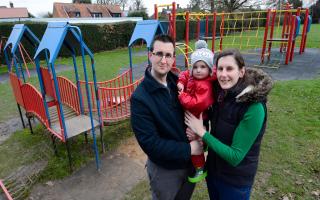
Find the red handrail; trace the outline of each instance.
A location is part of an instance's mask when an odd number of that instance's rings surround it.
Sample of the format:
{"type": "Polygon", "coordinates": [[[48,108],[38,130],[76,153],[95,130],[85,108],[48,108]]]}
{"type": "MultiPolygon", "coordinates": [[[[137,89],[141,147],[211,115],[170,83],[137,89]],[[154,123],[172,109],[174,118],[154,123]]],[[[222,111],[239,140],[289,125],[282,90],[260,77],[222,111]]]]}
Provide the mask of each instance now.
{"type": "Polygon", "coordinates": [[[21,81],[14,73],[10,72],[9,71],[9,75],[12,88],[16,101],[20,106],[25,107],[22,94],[21,91],[21,81]]]}
{"type": "MultiPolygon", "coordinates": [[[[97,82],[97,86],[100,87],[111,87],[124,86],[128,84],[130,84],[131,83],[126,81],[129,80],[130,82],[130,76],[132,72],[130,69],[129,69],[124,72],[116,77],[115,78],[104,81],[101,81],[97,82]]],[[[79,81],[81,85],[85,85],[86,82],[82,80],[79,81]]],[[[93,85],[95,83],[92,81],[88,81],[89,85],[93,85]]]]}
{"type": "Polygon", "coordinates": [[[46,113],[45,108],[43,104],[43,100],[42,96],[38,90],[32,85],[28,83],[21,85],[21,90],[24,101],[25,106],[25,110],[33,114],[47,127],[49,126],[48,119],[46,115],[46,113]]]}
{"type": "MultiPolygon", "coordinates": [[[[98,89],[99,87],[110,88],[116,88],[126,86],[130,84],[131,84],[131,79],[132,73],[131,69],[128,69],[128,70],[116,77],[112,79],[105,81],[103,81],[97,82],[98,89]]],[[[91,98],[92,105],[92,109],[94,112],[97,111],[96,98],[94,87],[94,83],[95,82],[91,81],[87,83],[89,84],[89,86],[90,100],[91,98]]],[[[84,108],[85,112],[88,112],[88,107],[86,93],[86,88],[85,86],[86,82],[84,81],[79,81],[80,83],[80,90],[82,98],[82,102],[84,102],[84,108]]]]}
{"type": "Polygon", "coordinates": [[[99,87],[98,91],[101,104],[101,115],[102,121],[107,122],[113,122],[121,120],[126,118],[130,116],[130,99],[132,94],[136,88],[143,79],[143,77],[133,83],[126,86],[119,87],[115,88],[99,87]]]}
{"type": "Polygon", "coordinates": [[[57,78],[59,90],[61,98],[61,103],[62,103],[68,106],[74,110],[79,116],[80,113],[80,107],[79,102],[78,91],[76,85],[66,78],[61,76],[58,76],[57,78]]]}
{"type": "Polygon", "coordinates": [[[0,186],[2,189],[8,200],[13,200],[13,199],[6,187],[4,185],[1,179],[0,181],[0,186]]]}
{"type": "Polygon", "coordinates": [[[40,66],[40,71],[42,76],[43,84],[44,89],[46,94],[47,95],[51,97],[56,100],[57,100],[55,93],[55,91],[53,83],[52,77],[48,69],[41,67],[40,66]]]}

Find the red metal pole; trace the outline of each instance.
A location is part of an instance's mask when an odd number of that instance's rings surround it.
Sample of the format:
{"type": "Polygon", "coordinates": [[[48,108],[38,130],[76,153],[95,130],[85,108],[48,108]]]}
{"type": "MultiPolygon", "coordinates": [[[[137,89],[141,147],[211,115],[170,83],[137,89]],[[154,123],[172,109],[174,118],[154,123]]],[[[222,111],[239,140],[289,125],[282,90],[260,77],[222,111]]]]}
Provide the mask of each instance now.
{"type": "MultiPolygon", "coordinates": [[[[294,52],[295,45],[296,39],[298,36],[298,35],[296,35],[296,29],[298,28],[296,22],[297,24],[297,18],[295,18],[295,29],[293,35],[294,33],[292,41],[291,49],[290,52],[291,50],[290,59],[289,58],[290,62],[293,60],[294,52]]],[[[298,9],[297,7],[297,11],[296,16],[300,16],[301,10],[300,6],[298,9]]],[[[299,32],[297,33],[298,34],[299,34],[299,32]]],[[[301,47],[301,42],[300,45],[301,47]]]]}
{"type": "Polygon", "coordinates": [[[296,33],[296,29],[298,28],[297,25],[298,25],[297,22],[297,17],[295,18],[293,23],[295,24],[292,38],[292,42],[290,52],[290,56],[289,61],[292,62],[294,54],[295,42],[297,36],[296,33]]]}
{"type": "Polygon", "coordinates": [[[300,47],[299,54],[302,54],[304,52],[305,44],[307,33],[307,28],[309,21],[308,22],[309,18],[308,17],[309,13],[309,9],[306,9],[304,23],[303,30],[301,38],[301,42],[300,47]]]}
{"type": "Polygon", "coordinates": [[[296,16],[300,16],[301,11],[301,7],[298,7],[297,10],[296,16]]]}
{"type": "MultiPolygon", "coordinates": [[[[306,34],[303,41],[303,49],[302,51],[303,53],[306,47],[307,40],[308,34],[307,30],[306,33],[306,34]]],[[[311,23],[313,22],[309,22],[309,17],[308,20],[308,24],[311,23]]],[[[308,18],[309,16],[309,11],[308,13],[308,18]]],[[[308,26],[307,25],[307,27],[308,27],[308,26]]]]}
{"type": "Polygon", "coordinates": [[[266,48],[266,45],[268,34],[269,21],[270,17],[271,10],[269,8],[268,10],[266,20],[266,22],[264,36],[262,49],[261,56],[261,63],[265,62],[264,61],[264,56],[266,48]]]}
{"type": "Polygon", "coordinates": [[[292,16],[291,17],[291,24],[289,37],[287,49],[286,56],[285,64],[287,65],[289,61],[291,50],[292,41],[295,28],[295,22],[296,16],[294,15],[292,16]]]}
{"type": "Polygon", "coordinates": [[[220,32],[220,45],[219,43],[220,47],[220,51],[222,51],[222,43],[224,31],[224,13],[222,13],[221,17],[220,32]]]}
{"type": "Polygon", "coordinates": [[[154,4],[154,19],[156,19],[157,21],[158,17],[158,8],[157,4],[154,4]]]}
{"type": "MultiPolygon", "coordinates": [[[[271,41],[273,38],[274,27],[276,15],[276,10],[274,10],[272,14],[272,20],[271,24],[270,37],[269,35],[271,41]]],[[[272,44],[272,41],[269,42],[268,51],[268,61],[270,58],[272,44]]]]}
{"type": "MultiPolygon", "coordinates": [[[[186,12],[186,17],[185,15],[186,21],[186,25],[185,40],[186,45],[185,50],[185,55],[188,56],[188,52],[189,40],[189,12],[186,12]]],[[[185,59],[185,67],[188,68],[188,64],[189,64],[186,56],[185,59]]]]}
{"type": "Polygon", "coordinates": [[[213,17],[212,32],[212,52],[214,53],[215,48],[215,44],[216,32],[216,12],[213,13],[213,17]]]}
{"type": "MultiPolygon", "coordinates": [[[[282,31],[281,38],[285,38],[285,32],[287,24],[288,23],[289,25],[289,19],[288,21],[289,15],[288,11],[286,11],[284,15],[283,23],[282,27],[282,31]]],[[[283,45],[284,47],[283,43],[281,43],[280,47],[280,51],[282,54],[283,45]]]]}
{"type": "Polygon", "coordinates": [[[291,20],[293,19],[292,16],[292,12],[289,12],[288,23],[287,27],[286,28],[286,29],[285,33],[286,31],[285,37],[288,38],[290,33],[290,27],[292,23],[291,20]]]}
{"type": "Polygon", "coordinates": [[[172,17],[173,31],[173,39],[175,43],[176,41],[176,4],[174,1],[172,4],[172,17]]]}

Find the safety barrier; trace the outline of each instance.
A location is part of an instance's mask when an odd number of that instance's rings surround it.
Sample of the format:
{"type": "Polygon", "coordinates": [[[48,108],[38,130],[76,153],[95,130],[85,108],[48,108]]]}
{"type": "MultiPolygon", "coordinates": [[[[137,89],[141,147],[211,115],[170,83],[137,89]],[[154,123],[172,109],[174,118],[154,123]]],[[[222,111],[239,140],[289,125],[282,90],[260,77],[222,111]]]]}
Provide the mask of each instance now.
{"type": "Polygon", "coordinates": [[[131,84],[125,86],[113,88],[103,87],[99,87],[98,92],[99,90],[99,95],[101,103],[101,118],[105,125],[122,120],[129,117],[130,115],[130,99],[132,94],[136,88],[143,79],[143,77],[131,84]]]}

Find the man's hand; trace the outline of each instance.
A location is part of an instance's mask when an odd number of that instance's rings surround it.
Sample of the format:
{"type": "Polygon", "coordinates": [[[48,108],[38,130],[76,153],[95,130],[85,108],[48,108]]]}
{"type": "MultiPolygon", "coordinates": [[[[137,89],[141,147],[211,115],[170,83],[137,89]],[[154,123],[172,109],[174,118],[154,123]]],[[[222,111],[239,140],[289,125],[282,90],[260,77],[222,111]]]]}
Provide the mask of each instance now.
{"type": "Polygon", "coordinates": [[[183,92],[184,90],[184,85],[182,83],[178,82],[177,87],[179,92],[183,92]]]}
{"type": "Polygon", "coordinates": [[[191,150],[191,155],[199,155],[203,153],[203,147],[198,140],[195,140],[190,142],[191,150]]]}

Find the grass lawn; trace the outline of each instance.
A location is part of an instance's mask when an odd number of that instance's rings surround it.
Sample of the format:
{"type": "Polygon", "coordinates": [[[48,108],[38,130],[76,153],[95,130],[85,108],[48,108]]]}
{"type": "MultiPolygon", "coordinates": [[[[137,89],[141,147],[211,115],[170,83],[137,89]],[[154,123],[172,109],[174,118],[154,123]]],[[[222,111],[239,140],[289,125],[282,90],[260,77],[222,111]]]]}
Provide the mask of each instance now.
{"type": "MultiPolygon", "coordinates": [[[[286,196],[290,199],[298,199],[302,200],[309,199],[318,199],[315,195],[319,191],[320,185],[320,110],[319,102],[320,98],[320,78],[313,80],[309,80],[277,82],[269,97],[268,107],[269,111],[268,116],[268,126],[262,143],[259,167],[252,194],[252,199],[282,199],[286,196]]],[[[147,180],[143,181],[134,188],[131,192],[127,194],[127,199],[142,199],[150,194],[147,180]]],[[[205,182],[201,182],[197,186],[192,199],[197,200],[208,199],[207,191],[205,182]]]]}

